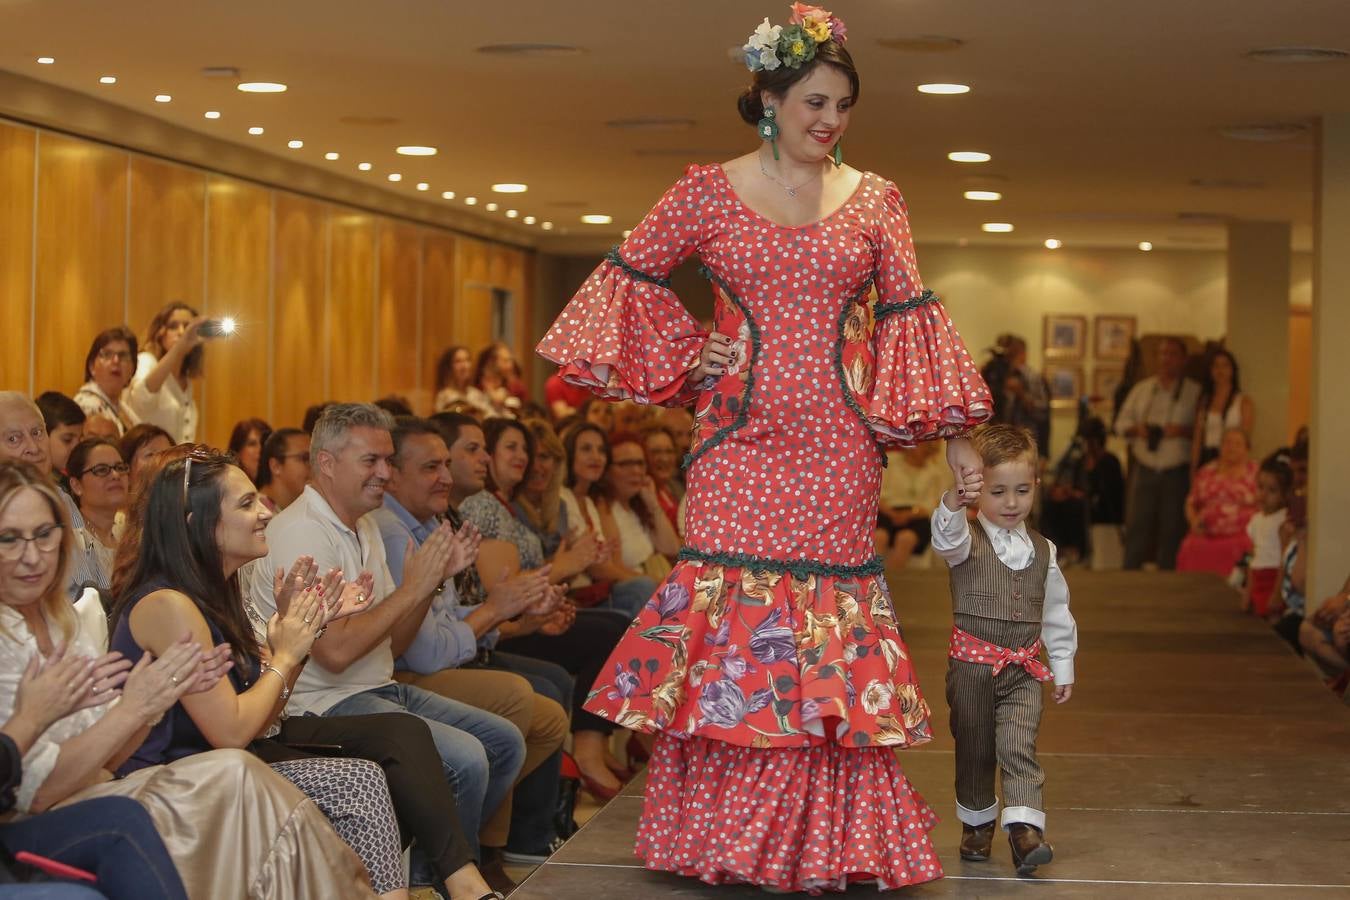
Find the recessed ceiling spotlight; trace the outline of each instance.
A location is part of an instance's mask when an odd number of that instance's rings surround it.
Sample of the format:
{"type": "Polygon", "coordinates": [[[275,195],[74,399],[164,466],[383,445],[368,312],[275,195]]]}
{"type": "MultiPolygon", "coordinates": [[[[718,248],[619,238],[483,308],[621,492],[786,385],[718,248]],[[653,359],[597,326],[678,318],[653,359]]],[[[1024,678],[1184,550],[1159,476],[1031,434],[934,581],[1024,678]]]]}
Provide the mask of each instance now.
{"type": "Polygon", "coordinates": [[[527,225],[534,225],[537,220],[535,216],[525,216],[522,221],[527,225]]]}
{"type": "Polygon", "coordinates": [[[526,192],[528,188],[526,184],[520,183],[498,183],[491,186],[492,192],[511,194],[522,193],[526,192]]]}
{"type": "Polygon", "coordinates": [[[587,214],[580,217],[582,222],[586,224],[604,225],[613,223],[612,216],[601,214],[587,214]]]}
{"type": "Polygon", "coordinates": [[[453,200],[456,196],[454,191],[450,191],[446,190],[448,191],[443,191],[441,195],[443,199],[448,200],[453,200]]]}
{"type": "Polygon", "coordinates": [[[1350,57],[1350,51],[1334,48],[1295,46],[1283,46],[1279,47],[1259,48],[1244,53],[1247,58],[1258,61],[1274,63],[1310,63],[1342,61],[1350,57]]]}
{"type": "Polygon", "coordinates": [[[1146,241],[1142,241],[1137,245],[1139,250],[1146,252],[1153,250],[1153,243],[1146,241]]]}
{"type": "Polygon", "coordinates": [[[325,159],[331,161],[337,161],[340,157],[340,153],[331,151],[326,153],[325,154],[325,159]]]}
{"type": "Polygon", "coordinates": [[[412,145],[398,146],[395,151],[400,155],[411,156],[435,156],[438,152],[437,148],[429,146],[412,145]]]}
{"type": "Polygon", "coordinates": [[[41,56],[36,59],[36,63],[44,65],[51,65],[55,63],[55,59],[51,57],[45,56],[41,56]]]}
{"type": "Polygon", "coordinates": [[[477,204],[478,200],[475,196],[469,196],[464,199],[464,203],[467,205],[472,206],[477,204]]]}
{"type": "Polygon", "coordinates": [[[248,133],[255,136],[265,134],[265,129],[260,126],[252,126],[248,128],[248,133]]]}
{"type": "Polygon", "coordinates": [[[508,209],[505,213],[506,217],[511,219],[517,218],[519,214],[517,210],[513,209],[508,209]]]}
{"type": "Polygon", "coordinates": [[[982,163],[990,161],[991,155],[985,152],[979,151],[953,151],[948,154],[948,159],[955,162],[966,163],[982,163]]]}
{"type": "Polygon", "coordinates": [[[303,148],[304,144],[303,140],[296,139],[292,139],[287,143],[288,148],[293,149],[298,149],[303,148]]]}
{"type": "Polygon", "coordinates": [[[968,200],[977,201],[997,201],[1002,199],[1002,195],[1000,192],[983,190],[968,190],[963,193],[963,197],[968,200]]]}
{"type": "Polygon", "coordinates": [[[1296,122],[1286,122],[1284,123],[1265,123],[1237,125],[1221,128],[1220,135],[1231,139],[1255,142],[1276,142],[1295,139],[1307,132],[1309,128],[1308,124],[1296,122]]]}
{"type": "Polygon", "coordinates": [[[418,182],[415,188],[419,191],[425,191],[429,190],[429,183],[425,182],[418,182]]]}
{"type": "Polygon", "coordinates": [[[204,118],[213,120],[221,118],[221,112],[213,110],[209,110],[203,113],[204,118]]]}
{"type": "Polygon", "coordinates": [[[360,162],[357,167],[361,171],[370,171],[372,168],[372,164],[368,162],[360,162]]]}
{"type": "Polygon", "coordinates": [[[1044,246],[1048,249],[1054,250],[1062,248],[1062,241],[1054,238],[1050,238],[1044,241],[1044,246]]]}
{"type": "Polygon", "coordinates": [[[551,57],[576,55],[585,52],[582,48],[570,45],[547,43],[518,42],[484,45],[476,48],[476,52],[492,55],[504,55],[546,58],[551,57]]]}
{"type": "Polygon", "coordinates": [[[399,173],[391,173],[387,175],[387,180],[391,182],[400,182],[403,176],[399,173]]]}
{"type": "Polygon", "coordinates": [[[918,92],[937,95],[956,95],[969,93],[971,89],[968,85],[952,83],[929,83],[917,85],[918,92]]]}
{"type": "Polygon", "coordinates": [[[242,92],[253,93],[278,93],[287,91],[287,85],[275,82],[242,82],[237,85],[237,89],[242,92]]]}
{"type": "Polygon", "coordinates": [[[117,84],[117,80],[116,76],[108,75],[104,75],[99,78],[99,83],[107,85],[117,84]]]}
{"type": "Polygon", "coordinates": [[[493,202],[489,202],[485,205],[485,209],[490,212],[495,212],[499,208],[497,203],[493,202]]]}
{"type": "Polygon", "coordinates": [[[551,221],[546,221],[542,223],[541,228],[544,230],[551,230],[555,227],[551,221]]]}
{"type": "Polygon", "coordinates": [[[154,97],[154,101],[158,103],[169,103],[172,99],[171,95],[165,94],[158,94],[154,97]]]}
{"type": "Polygon", "coordinates": [[[991,233],[1009,233],[1014,231],[1014,225],[1010,223],[985,223],[980,226],[984,232],[991,233]]]}

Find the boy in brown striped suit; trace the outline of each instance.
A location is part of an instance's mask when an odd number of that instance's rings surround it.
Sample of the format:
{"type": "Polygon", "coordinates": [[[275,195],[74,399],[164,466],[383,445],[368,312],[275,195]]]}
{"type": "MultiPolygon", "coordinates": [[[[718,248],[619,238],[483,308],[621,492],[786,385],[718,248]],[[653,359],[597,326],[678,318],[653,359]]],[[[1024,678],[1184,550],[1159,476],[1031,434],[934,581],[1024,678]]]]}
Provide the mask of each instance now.
{"type": "Polygon", "coordinates": [[[957,814],[963,824],[962,859],[988,860],[1000,804],[995,793],[995,768],[1001,769],[1004,804],[1001,819],[1018,873],[1024,875],[1051,861],[1054,850],[1044,839],[1043,772],[1036,758],[1036,739],[1042,712],[1042,682],[1054,678],[1054,701],[1067,703],[1072,693],[1076,627],[1069,609],[1068,588],[1055,559],[1055,547],[1025,524],[1038,484],[1036,443],[1028,431],[1003,424],[979,427],[970,438],[983,460],[983,490],[974,502],[980,512],[973,527],[964,508],[970,504],[958,487],[947,491],[932,518],[932,547],[950,566],[954,621],[947,682],[951,729],[955,740],[957,814]],[[1049,668],[1039,661],[1042,642],[1048,652],[1049,668]]]}

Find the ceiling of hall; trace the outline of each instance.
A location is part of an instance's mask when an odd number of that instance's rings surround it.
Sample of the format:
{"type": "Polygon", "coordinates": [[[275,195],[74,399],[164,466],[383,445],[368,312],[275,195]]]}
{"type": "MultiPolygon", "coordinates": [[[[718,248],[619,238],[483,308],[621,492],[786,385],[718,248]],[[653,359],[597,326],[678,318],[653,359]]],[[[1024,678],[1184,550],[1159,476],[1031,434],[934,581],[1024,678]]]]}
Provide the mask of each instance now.
{"type": "MultiPolygon", "coordinates": [[[[557,225],[540,239],[542,247],[581,251],[606,246],[644,213],[687,162],[716,162],[752,149],[756,137],[736,116],[733,103],[748,74],[729,54],[764,16],[785,22],[787,2],[609,0],[462,2],[447,0],[229,0],[125,0],[0,0],[0,67],[135,109],[182,126],[413,195],[425,181],[427,202],[459,204],[476,195],[480,214],[500,218],[511,208],[557,225]],[[479,46],[511,42],[576,45],[584,53],[530,57],[475,52],[479,46]],[[203,67],[237,67],[244,80],[276,80],[290,85],[282,95],[240,94],[231,79],[205,77],[203,67]],[[670,128],[610,126],[611,121],[656,118],[686,120],[670,128]],[[421,160],[397,156],[395,146],[436,145],[441,153],[421,160]],[[524,195],[492,195],[494,182],[525,182],[524,195]],[[613,215],[613,226],[583,225],[587,212],[613,215]]],[[[845,144],[849,162],[892,178],[907,196],[918,241],[1036,244],[1052,236],[1072,245],[1222,248],[1225,217],[1293,221],[1296,247],[1310,246],[1316,117],[1350,110],[1350,61],[1283,65],[1246,58],[1252,49],[1291,44],[1350,49],[1350,4],[1343,0],[1020,0],[852,0],[830,6],[846,19],[864,90],[845,144]],[[1239,142],[1219,134],[1227,126],[1276,123],[1307,126],[1293,141],[1239,142]],[[964,43],[946,53],[897,50],[880,43],[920,35],[951,36],[964,43]],[[965,96],[921,96],[914,86],[935,80],[970,84],[965,96]],[[948,162],[948,150],[987,150],[994,160],[980,166],[948,162]],[[1005,199],[989,204],[961,198],[969,188],[997,189],[1005,199]],[[1015,223],[1011,235],[983,235],[986,221],[1015,223]]]]}

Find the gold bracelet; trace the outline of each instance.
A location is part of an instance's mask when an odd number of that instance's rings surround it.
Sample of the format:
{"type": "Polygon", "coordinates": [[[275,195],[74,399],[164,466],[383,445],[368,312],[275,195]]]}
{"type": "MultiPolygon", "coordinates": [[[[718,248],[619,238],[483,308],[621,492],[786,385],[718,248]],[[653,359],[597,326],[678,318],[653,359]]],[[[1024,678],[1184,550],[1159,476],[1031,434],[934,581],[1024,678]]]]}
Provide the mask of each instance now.
{"type": "Polygon", "coordinates": [[[287,677],[279,669],[269,663],[268,665],[264,666],[262,674],[269,672],[275,673],[282,680],[282,690],[280,700],[287,701],[291,693],[291,689],[287,677]]]}

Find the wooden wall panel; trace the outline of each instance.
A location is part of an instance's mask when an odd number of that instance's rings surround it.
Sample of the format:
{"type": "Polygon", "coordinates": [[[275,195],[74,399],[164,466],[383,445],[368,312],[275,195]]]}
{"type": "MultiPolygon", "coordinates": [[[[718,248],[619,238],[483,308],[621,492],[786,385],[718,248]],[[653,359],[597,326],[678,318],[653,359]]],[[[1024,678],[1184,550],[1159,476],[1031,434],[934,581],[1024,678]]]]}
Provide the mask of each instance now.
{"type": "Polygon", "coordinates": [[[329,385],[326,399],[345,401],[368,401],[374,398],[375,354],[372,330],[375,322],[375,304],[376,218],[370,214],[335,211],[330,217],[329,318],[330,338],[325,342],[329,348],[329,385]]]}
{"type": "Polygon", "coordinates": [[[477,240],[461,239],[457,242],[457,270],[459,282],[458,302],[456,306],[455,325],[456,343],[467,345],[475,354],[491,341],[491,296],[493,255],[491,246],[477,240]]]}
{"type": "Polygon", "coordinates": [[[143,157],[131,156],[130,193],[131,203],[128,260],[128,323],[139,335],[157,311],[169,301],[182,300],[200,311],[204,306],[204,257],[203,236],[206,226],[206,176],[203,172],[143,157]]]}
{"type": "Polygon", "coordinates": [[[440,356],[445,349],[458,342],[455,323],[458,281],[455,266],[457,239],[448,235],[429,232],[424,236],[422,274],[422,306],[423,384],[434,401],[436,367],[440,356]]]}
{"type": "Polygon", "coordinates": [[[327,208],[319,202],[276,191],[274,211],[275,217],[273,323],[273,342],[274,364],[272,426],[300,426],[306,406],[322,400],[325,365],[326,308],[325,299],[327,239],[327,208]]]}
{"type": "Polygon", "coordinates": [[[90,142],[43,133],[38,143],[37,249],[35,347],[35,394],[53,388],[70,394],[82,383],[83,363],[91,340],[98,331],[124,320],[128,155],[122,151],[90,142]]]}
{"type": "Polygon", "coordinates": [[[0,124],[0,330],[4,343],[0,359],[0,390],[29,391],[32,327],[32,277],[34,170],[36,147],[36,132],[30,129],[0,124]]]}
{"type": "Polygon", "coordinates": [[[231,337],[210,341],[206,354],[206,369],[201,396],[203,421],[199,439],[224,448],[234,423],[246,417],[269,418],[269,368],[272,330],[269,316],[271,279],[271,191],[225,177],[211,176],[206,189],[209,221],[207,286],[203,306],[207,314],[235,317],[239,330],[231,337]]]}
{"type": "Polygon", "coordinates": [[[429,407],[429,399],[419,394],[418,339],[418,320],[420,303],[421,229],[385,219],[381,221],[378,231],[380,259],[377,322],[377,395],[401,394],[411,401],[417,410],[429,407]]]}

